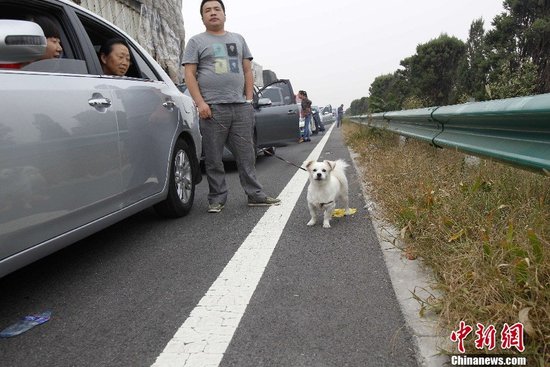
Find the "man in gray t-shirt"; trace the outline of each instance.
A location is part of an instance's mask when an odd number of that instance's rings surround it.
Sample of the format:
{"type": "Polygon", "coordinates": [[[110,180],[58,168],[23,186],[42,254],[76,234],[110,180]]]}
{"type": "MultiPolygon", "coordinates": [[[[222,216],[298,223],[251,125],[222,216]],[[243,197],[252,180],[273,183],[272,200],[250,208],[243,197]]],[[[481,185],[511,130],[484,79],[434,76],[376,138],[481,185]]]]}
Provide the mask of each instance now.
{"type": "Polygon", "coordinates": [[[252,55],[242,35],[225,31],[225,7],[222,0],[202,0],[200,11],[206,31],[191,38],[185,48],[183,62],[185,69],[185,82],[199,112],[201,133],[203,138],[203,151],[205,158],[205,167],[209,188],[208,200],[209,204],[208,213],[220,213],[227,199],[227,188],[222,157],[226,143],[235,157],[242,186],[248,198],[248,206],[278,205],[280,200],[269,197],[264,193],[261,185],[256,178],[255,163],[256,152],[252,137],[254,125],[253,90],[252,55]]]}
{"type": "MultiPolygon", "coordinates": [[[[239,34],[227,32],[222,35],[215,35],[205,32],[191,38],[186,45],[183,62],[185,64],[197,64],[197,79],[202,97],[207,104],[232,103],[245,103],[245,76],[243,70],[243,58],[248,61],[252,60],[252,55],[243,37],[239,34]]],[[[252,93],[249,98],[252,99],[252,93]]]]}

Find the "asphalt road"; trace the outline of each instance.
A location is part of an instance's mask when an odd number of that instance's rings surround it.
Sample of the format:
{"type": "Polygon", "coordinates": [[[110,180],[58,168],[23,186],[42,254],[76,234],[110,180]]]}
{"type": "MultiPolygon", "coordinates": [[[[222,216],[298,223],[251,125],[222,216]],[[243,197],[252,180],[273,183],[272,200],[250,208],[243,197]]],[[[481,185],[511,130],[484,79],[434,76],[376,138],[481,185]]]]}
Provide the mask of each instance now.
{"type": "MultiPolygon", "coordinates": [[[[207,179],[197,187],[195,206],[189,216],[175,220],[164,220],[147,210],[14,273],[0,279],[0,329],[9,326],[23,316],[48,310],[52,311],[52,320],[19,336],[0,340],[0,366],[151,366],[208,291],[267,210],[263,208],[248,208],[234,168],[228,167],[230,194],[226,207],[220,214],[206,214],[207,179]]],[[[332,229],[305,226],[309,220],[304,187],[284,229],[223,355],[220,366],[416,366],[414,345],[397,302],[376,236],[364,205],[357,174],[351,166],[348,173],[350,185],[350,206],[358,209],[354,216],[332,219],[332,229]]],[[[258,176],[268,194],[278,196],[298,169],[271,157],[259,157],[257,164],[258,176]]],[[[277,154],[297,163],[303,162],[323,136],[314,136],[311,143],[293,144],[277,149],[277,154]]],[[[319,159],[351,159],[338,129],[334,129],[319,159]]]]}

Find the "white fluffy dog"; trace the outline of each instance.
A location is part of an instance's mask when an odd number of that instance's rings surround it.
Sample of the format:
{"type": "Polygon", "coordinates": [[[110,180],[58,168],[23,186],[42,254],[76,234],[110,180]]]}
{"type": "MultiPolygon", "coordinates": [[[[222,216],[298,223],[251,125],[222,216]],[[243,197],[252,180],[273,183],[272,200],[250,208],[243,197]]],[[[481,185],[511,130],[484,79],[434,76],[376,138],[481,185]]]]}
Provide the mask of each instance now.
{"type": "Polygon", "coordinates": [[[345,173],[345,169],[349,166],[344,160],[340,159],[335,161],[330,161],[326,160],[322,162],[308,161],[304,163],[306,168],[309,173],[309,179],[310,183],[308,187],[307,198],[311,219],[306,225],[311,226],[316,224],[317,211],[323,212],[323,228],[330,228],[330,221],[337,199],[342,200],[345,210],[345,215],[350,215],[348,192],[348,182],[345,173]]]}

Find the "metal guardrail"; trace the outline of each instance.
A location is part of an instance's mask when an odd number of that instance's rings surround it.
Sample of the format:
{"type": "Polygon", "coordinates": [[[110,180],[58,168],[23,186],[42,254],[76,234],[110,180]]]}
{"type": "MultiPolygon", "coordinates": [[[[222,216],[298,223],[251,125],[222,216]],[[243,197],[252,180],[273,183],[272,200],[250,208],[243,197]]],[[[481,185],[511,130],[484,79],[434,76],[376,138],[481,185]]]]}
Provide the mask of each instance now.
{"type": "Polygon", "coordinates": [[[406,136],[426,141],[436,146],[456,148],[464,152],[501,161],[545,174],[550,176],[550,93],[541,95],[437,107],[379,113],[351,117],[352,121],[370,126],[382,128],[406,136]]]}

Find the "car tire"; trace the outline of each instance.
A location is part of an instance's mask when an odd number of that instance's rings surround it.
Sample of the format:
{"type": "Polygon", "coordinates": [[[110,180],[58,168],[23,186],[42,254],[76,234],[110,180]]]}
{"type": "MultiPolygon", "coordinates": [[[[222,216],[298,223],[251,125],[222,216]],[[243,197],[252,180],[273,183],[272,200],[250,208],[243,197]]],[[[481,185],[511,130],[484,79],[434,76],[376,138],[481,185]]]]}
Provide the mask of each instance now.
{"type": "Polygon", "coordinates": [[[195,192],[195,175],[199,174],[196,169],[197,165],[194,165],[191,160],[194,156],[194,152],[183,139],[178,139],[173,149],[170,167],[169,188],[167,198],[154,206],[155,211],[161,216],[171,218],[177,218],[187,215],[190,211],[193,204],[195,192]]]}
{"type": "Polygon", "coordinates": [[[268,148],[264,148],[263,151],[265,156],[269,156],[269,157],[274,155],[276,150],[276,148],[274,147],[270,147],[268,148]]]}

